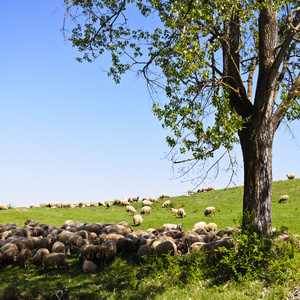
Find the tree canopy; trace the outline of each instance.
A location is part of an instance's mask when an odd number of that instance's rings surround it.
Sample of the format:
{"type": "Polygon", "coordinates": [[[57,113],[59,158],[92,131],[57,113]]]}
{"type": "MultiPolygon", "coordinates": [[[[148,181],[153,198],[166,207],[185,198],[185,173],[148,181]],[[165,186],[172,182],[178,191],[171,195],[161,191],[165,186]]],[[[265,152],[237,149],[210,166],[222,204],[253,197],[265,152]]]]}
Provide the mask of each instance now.
{"type": "Polygon", "coordinates": [[[163,91],[169,101],[162,106],[155,102],[153,108],[154,112],[163,123],[164,127],[171,129],[172,135],[167,137],[168,144],[173,148],[179,149],[182,155],[190,155],[193,160],[203,160],[213,156],[216,150],[222,148],[230,151],[235,143],[240,143],[243,151],[245,174],[244,210],[252,213],[258,229],[262,233],[269,231],[271,226],[271,216],[270,199],[272,195],[272,168],[271,157],[264,163],[264,156],[272,156],[272,146],[274,133],[284,118],[290,121],[299,118],[299,97],[300,79],[299,75],[300,1],[202,0],[139,0],[135,1],[105,0],[65,0],[66,12],[75,22],[70,39],[83,55],[78,60],[91,62],[104,53],[111,53],[111,66],[108,73],[118,83],[125,72],[132,69],[143,75],[151,92],[163,91]],[[130,19],[138,14],[144,18],[138,28],[136,20],[130,19]]]}

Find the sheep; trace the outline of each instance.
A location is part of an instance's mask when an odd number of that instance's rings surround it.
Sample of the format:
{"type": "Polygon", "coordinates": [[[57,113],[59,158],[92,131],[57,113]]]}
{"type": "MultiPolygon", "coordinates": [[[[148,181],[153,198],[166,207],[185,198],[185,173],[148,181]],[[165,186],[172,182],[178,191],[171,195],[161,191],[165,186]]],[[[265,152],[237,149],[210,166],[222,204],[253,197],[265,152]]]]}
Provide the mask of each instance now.
{"type": "Polygon", "coordinates": [[[143,200],[142,202],[142,206],[151,206],[155,203],[148,200],[143,200]]]}
{"type": "Polygon", "coordinates": [[[138,250],[137,255],[139,258],[140,261],[142,257],[146,255],[150,255],[151,253],[151,247],[149,245],[145,244],[143,245],[141,245],[138,250]]]}
{"type": "Polygon", "coordinates": [[[184,197],[186,197],[186,198],[191,196],[189,195],[191,194],[185,194],[184,197]]]}
{"type": "Polygon", "coordinates": [[[29,267],[29,261],[32,255],[32,253],[30,249],[23,249],[21,252],[14,257],[14,261],[18,261],[20,260],[23,264],[25,268],[29,267]]]}
{"type": "Polygon", "coordinates": [[[198,188],[197,193],[199,193],[203,192],[203,189],[202,188],[198,188]]]}
{"type": "Polygon", "coordinates": [[[165,224],[161,227],[165,230],[177,230],[181,231],[182,229],[182,225],[180,222],[178,225],[174,224],[171,224],[167,223],[165,224]]]}
{"type": "Polygon", "coordinates": [[[163,194],[158,198],[165,199],[165,198],[169,198],[171,197],[167,194],[163,194]]]}
{"type": "Polygon", "coordinates": [[[149,199],[148,200],[152,202],[158,202],[157,198],[155,197],[149,197],[149,199]]]}
{"type": "Polygon", "coordinates": [[[96,256],[98,252],[98,250],[96,246],[92,244],[84,244],[79,250],[79,257],[82,261],[83,257],[84,257],[89,260],[93,261],[96,256]]]}
{"type": "Polygon", "coordinates": [[[61,253],[66,254],[66,248],[64,244],[61,242],[57,241],[53,244],[52,248],[52,252],[61,253]]]}
{"type": "Polygon", "coordinates": [[[135,226],[141,225],[141,224],[143,221],[143,219],[141,215],[135,215],[133,218],[134,227],[135,226]]]}
{"type": "Polygon", "coordinates": [[[178,254],[177,251],[177,247],[175,243],[172,241],[168,240],[160,243],[154,248],[154,255],[155,253],[157,257],[161,257],[163,255],[170,253],[175,256],[178,254]]]}
{"type": "Polygon", "coordinates": [[[203,228],[208,232],[212,231],[215,232],[217,231],[217,225],[214,223],[209,223],[203,228]]]}
{"type": "Polygon", "coordinates": [[[0,210],[8,210],[8,206],[4,205],[5,204],[0,203],[0,210]]]}
{"type": "Polygon", "coordinates": [[[84,256],[82,260],[83,262],[82,269],[84,274],[91,273],[95,273],[97,268],[97,265],[91,261],[87,260],[86,256],[85,258],[84,256]]]}
{"type": "Polygon", "coordinates": [[[151,207],[149,206],[145,206],[141,208],[140,213],[142,214],[146,214],[144,213],[148,214],[151,214],[151,207]]]}
{"type": "Polygon", "coordinates": [[[41,238],[43,239],[39,239],[37,242],[37,249],[43,248],[47,248],[50,252],[52,250],[53,240],[50,238],[41,238]]]}
{"type": "Polygon", "coordinates": [[[133,216],[136,212],[136,210],[133,206],[127,205],[126,208],[126,212],[127,212],[131,213],[129,214],[133,216]]]}
{"type": "Polygon", "coordinates": [[[25,221],[24,223],[25,227],[27,225],[33,226],[35,223],[35,221],[31,219],[29,219],[25,221]]]}
{"type": "Polygon", "coordinates": [[[106,261],[113,259],[117,254],[117,242],[112,240],[111,240],[104,243],[99,247],[99,251],[97,255],[97,257],[104,266],[106,263],[106,261]]]}
{"type": "Polygon", "coordinates": [[[67,258],[65,254],[61,253],[51,253],[44,255],[42,262],[44,267],[45,272],[49,266],[57,266],[57,268],[60,268],[62,266],[70,268],[71,267],[71,263],[70,262],[67,258]]]}
{"type": "Polygon", "coordinates": [[[12,243],[8,243],[3,246],[2,245],[1,249],[0,249],[3,256],[3,260],[4,264],[6,262],[14,261],[14,257],[19,254],[18,246],[12,243]]]}
{"type": "Polygon", "coordinates": [[[22,249],[26,249],[33,250],[34,248],[34,244],[33,240],[28,238],[25,238],[21,240],[18,245],[19,251],[24,250],[22,249]]]}
{"type": "Polygon", "coordinates": [[[215,190],[214,187],[210,186],[207,188],[207,191],[211,191],[215,190]]]}
{"type": "Polygon", "coordinates": [[[290,199],[288,195],[283,195],[279,198],[278,203],[286,202],[290,201],[290,199]]]}
{"type": "Polygon", "coordinates": [[[170,209],[173,214],[177,214],[178,213],[178,209],[170,208],[170,209]]]}
{"type": "Polygon", "coordinates": [[[171,204],[171,202],[172,201],[168,200],[164,202],[162,206],[164,208],[165,208],[171,204]]]}
{"type": "Polygon", "coordinates": [[[293,173],[289,174],[286,174],[286,177],[289,179],[294,179],[295,178],[295,174],[293,173]]]}
{"type": "Polygon", "coordinates": [[[192,230],[195,231],[203,229],[205,229],[206,225],[206,222],[199,222],[195,224],[192,230]]]}
{"type": "Polygon", "coordinates": [[[177,214],[178,216],[182,218],[187,216],[186,215],[186,214],[183,208],[179,208],[177,214]]]}
{"type": "Polygon", "coordinates": [[[38,250],[37,251],[34,256],[33,258],[33,262],[37,264],[42,264],[43,259],[45,255],[50,253],[50,251],[49,250],[45,248],[42,248],[38,250]]]}
{"type": "Polygon", "coordinates": [[[188,194],[194,194],[194,191],[192,190],[188,190],[188,194]]]}
{"type": "Polygon", "coordinates": [[[214,207],[207,207],[205,210],[204,215],[206,216],[210,215],[210,214],[215,216],[215,212],[216,214],[215,209],[214,207]]]}

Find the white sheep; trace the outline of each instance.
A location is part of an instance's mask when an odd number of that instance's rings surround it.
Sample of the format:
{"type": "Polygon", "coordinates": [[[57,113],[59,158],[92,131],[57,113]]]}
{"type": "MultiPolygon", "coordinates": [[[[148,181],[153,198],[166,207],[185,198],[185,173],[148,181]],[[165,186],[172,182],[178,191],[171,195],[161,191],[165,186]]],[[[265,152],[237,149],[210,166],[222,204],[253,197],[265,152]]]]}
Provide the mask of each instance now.
{"type": "Polygon", "coordinates": [[[214,215],[214,217],[216,213],[215,208],[216,207],[207,207],[205,210],[204,215],[206,216],[210,215],[214,215]]]}
{"type": "Polygon", "coordinates": [[[183,196],[185,197],[190,197],[190,194],[186,194],[186,195],[183,196]]]}
{"type": "Polygon", "coordinates": [[[293,173],[289,174],[286,174],[286,177],[289,179],[294,179],[295,178],[295,174],[293,173]]]}
{"type": "Polygon", "coordinates": [[[133,218],[133,222],[135,226],[141,225],[141,224],[143,221],[143,219],[141,215],[135,215],[133,218]]]}
{"type": "Polygon", "coordinates": [[[164,202],[162,206],[164,208],[165,208],[171,204],[171,202],[172,201],[168,200],[164,202]]]}
{"type": "Polygon", "coordinates": [[[194,194],[194,191],[192,190],[188,190],[188,194],[194,194]]]}
{"type": "Polygon", "coordinates": [[[287,202],[290,200],[289,196],[287,195],[283,195],[279,198],[278,203],[287,202]]]}
{"type": "Polygon", "coordinates": [[[207,191],[210,191],[215,190],[214,187],[210,186],[207,188],[207,191]]]}
{"type": "Polygon", "coordinates": [[[186,214],[183,208],[179,208],[177,214],[178,216],[182,218],[187,216],[186,215],[186,214]]]}
{"type": "Polygon", "coordinates": [[[207,222],[199,222],[195,224],[193,228],[193,231],[204,229],[205,229],[206,223],[207,222]]]}
{"type": "Polygon", "coordinates": [[[167,223],[165,224],[161,227],[165,230],[180,230],[181,232],[182,228],[182,224],[180,222],[177,226],[177,224],[171,224],[167,223]]]}
{"type": "Polygon", "coordinates": [[[8,207],[5,205],[1,203],[0,204],[0,210],[8,210],[8,207]]]}
{"type": "Polygon", "coordinates": [[[216,232],[217,230],[217,225],[214,223],[208,223],[205,227],[204,229],[209,232],[211,231],[216,232]]]}
{"type": "Polygon", "coordinates": [[[152,202],[158,202],[157,198],[155,197],[149,197],[149,199],[148,200],[152,202]]]}
{"type": "Polygon", "coordinates": [[[158,198],[165,199],[165,198],[169,198],[171,197],[167,194],[163,194],[158,198]]]}
{"type": "Polygon", "coordinates": [[[151,214],[151,207],[149,206],[143,206],[140,211],[141,214],[151,214]]]}
{"type": "Polygon", "coordinates": [[[173,214],[177,214],[178,213],[178,209],[170,208],[170,209],[173,214]]]}
{"type": "Polygon", "coordinates": [[[131,214],[129,215],[134,215],[136,213],[136,209],[132,206],[128,205],[126,207],[126,212],[129,212],[131,214]]]}

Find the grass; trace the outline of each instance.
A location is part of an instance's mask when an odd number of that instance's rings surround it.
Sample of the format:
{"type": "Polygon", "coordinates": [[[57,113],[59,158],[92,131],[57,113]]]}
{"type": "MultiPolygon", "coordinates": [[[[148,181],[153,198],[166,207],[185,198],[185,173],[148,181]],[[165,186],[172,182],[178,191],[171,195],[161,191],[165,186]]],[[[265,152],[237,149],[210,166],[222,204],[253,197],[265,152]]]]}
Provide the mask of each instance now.
{"type": "MultiPolygon", "coordinates": [[[[0,299],[7,299],[178,299],[281,299],[298,295],[296,290],[300,288],[300,275],[298,271],[300,267],[300,254],[296,253],[278,261],[268,269],[268,273],[262,278],[246,277],[241,281],[232,280],[216,283],[211,275],[205,275],[204,265],[208,262],[195,260],[193,263],[184,257],[178,259],[170,258],[159,266],[150,262],[139,263],[136,257],[122,253],[105,267],[98,265],[97,274],[82,274],[81,265],[76,255],[69,258],[73,268],[69,269],[49,269],[46,273],[42,267],[31,264],[29,271],[16,263],[0,267],[0,299]]],[[[179,218],[172,214],[169,208],[162,208],[162,200],[155,204],[150,215],[143,215],[144,223],[133,230],[161,227],[165,223],[183,223],[183,230],[190,230],[198,221],[215,222],[220,230],[235,225],[241,215],[243,187],[236,187],[224,191],[220,190],[196,194],[189,197],[180,196],[171,198],[173,208],[183,207],[188,216],[183,219],[179,218]],[[216,217],[204,217],[204,211],[207,206],[216,206],[216,217]]],[[[0,224],[13,223],[23,227],[25,220],[30,219],[52,225],[62,225],[65,221],[70,219],[82,222],[117,222],[126,221],[132,224],[132,217],[127,214],[124,207],[113,206],[108,209],[104,207],[93,207],[66,209],[36,208],[12,208],[6,211],[0,211],[0,224]]],[[[291,234],[300,234],[300,179],[273,182],[273,226],[277,228],[287,228],[291,234]],[[289,194],[291,202],[278,204],[278,198],[284,194],[289,194]]],[[[140,202],[132,205],[139,211],[142,206],[140,202]]]]}

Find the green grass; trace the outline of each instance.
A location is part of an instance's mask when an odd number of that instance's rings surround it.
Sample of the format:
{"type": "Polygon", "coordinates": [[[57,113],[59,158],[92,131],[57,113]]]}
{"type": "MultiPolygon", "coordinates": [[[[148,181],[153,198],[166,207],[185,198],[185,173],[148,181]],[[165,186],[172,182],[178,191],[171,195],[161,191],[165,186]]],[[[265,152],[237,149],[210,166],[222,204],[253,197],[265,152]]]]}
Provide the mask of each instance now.
{"type": "MultiPolygon", "coordinates": [[[[155,266],[150,263],[139,263],[135,257],[123,253],[105,267],[99,266],[96,274],[82,274],[81,265],[77,257],[73,255],[69,258],[72,264],[72,269],[49,269],[46,273],[42,267],[31,264],[30,269],[26,270],[18,264],[11,264],[0,268],[0,299],[7,299],[177,299],[282,299],[287,297],[289,293],[296,295],[295,289],[300,288],[300,276],[298,271],[300,267],[299,253],[278,261],[268,272],[264,279],[260,279],[248,277],[241,281],[230,280],[226,282],[215,283],[213,278],[205,275],[204,265],[197,262],[191,263],[188,258],[171,258],[164,264],[155,266]],[[288,275],[289,281],[284,277],[288,275]]],[[[183,207],[188,217],[181,219],[172,214],[169,208],[162,208],[163,199],[153,206],[151,215],[143,215],[144,221],[141,226],[132,229],[136,230],[161,227],[165,223],[183,223],[183,230],[190,230],[195,223],[200,221],[215,222],[220,230],[235,225],[242,212],[242,204],[243,187],[207,192],[192,195],[188,198],[181,196],[171,198],[173,208],[183,207]],[[204,211],[207,206],[216,206],[216,217],[204,217],[204,211]]],[[[23,227],[25,220],[30,219],[52,225],[62,225],[65,221],[70,219],[82,222],[117,222],[126,221],[132,224],[132,217],[125,212],[125,207],[112,206],[108,209],[104,207],[93,207],[66,209],[36,208],[12,208],[6,211],[0,211],[0,224],[13,223],[23,227]]],[[[287,227],[291,234],[300,234],[300,179],[273,182],[273,228],[287,227]],[[289,194],[291,202],[278,204],[279,196],[289,194]]],[[[139,211],[142,206],[140,202],[132,205],[139,211]]]]}

